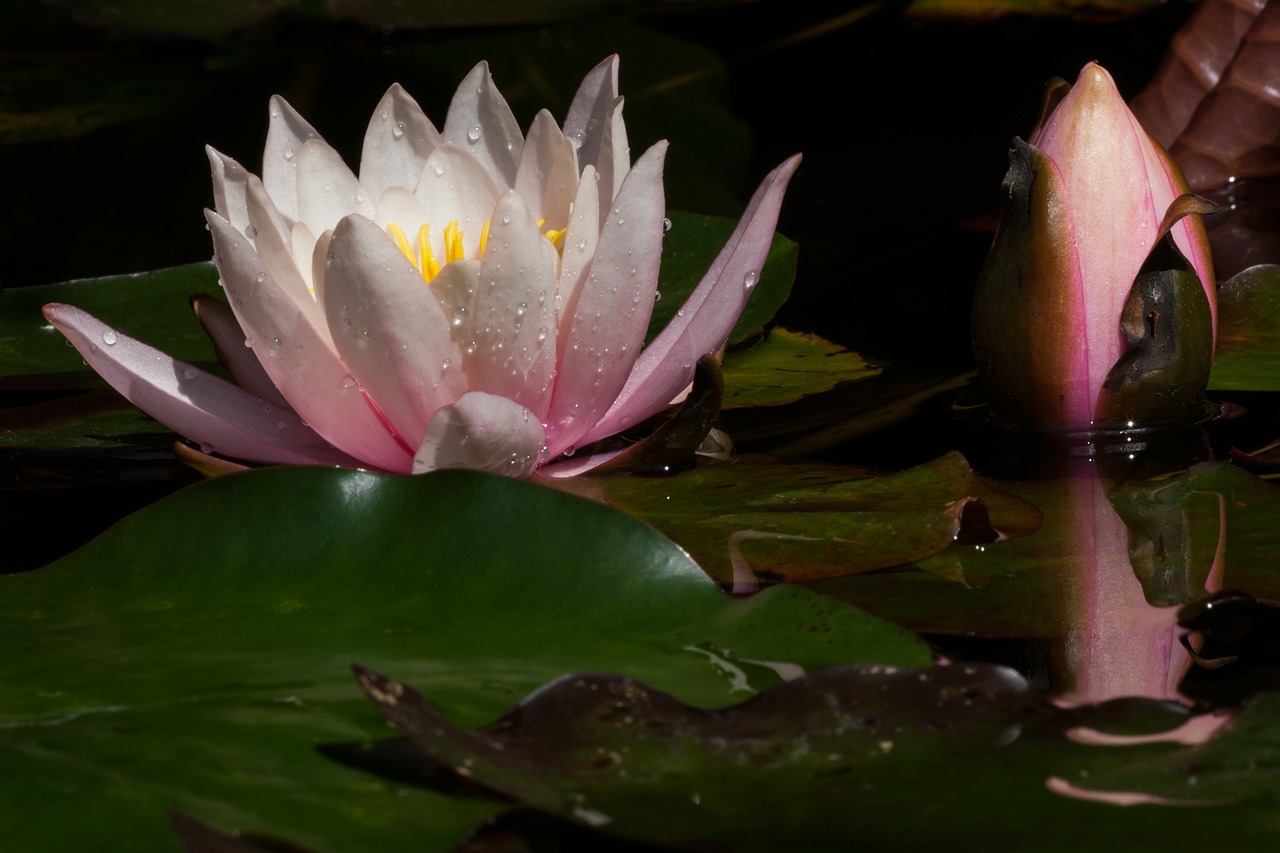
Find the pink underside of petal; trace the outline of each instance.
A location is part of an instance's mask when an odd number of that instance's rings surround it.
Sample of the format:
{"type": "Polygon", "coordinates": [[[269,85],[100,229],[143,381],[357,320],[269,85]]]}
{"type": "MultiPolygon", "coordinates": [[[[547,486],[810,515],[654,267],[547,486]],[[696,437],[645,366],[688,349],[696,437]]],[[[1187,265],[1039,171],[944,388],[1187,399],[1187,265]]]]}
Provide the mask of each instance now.
{"type": "Polygon", "coordinates": [[[216,298],[201,296],[196,304],[198,317],[202,326],[218,348],[238,386],[250,393],[282,408],[290,408],[266,374],[251,348],[245,345],[245,335],[229,305],[216,298]]]}
{"type": "Polygon", "coordinates": [[[576,311],[577,300],[598,245],[600,234],[599,202],[595,184],[594,166],[587,166],[584,170],[578,188],[563,245],[557,285],[557,311],[561,340],[559,345],[562,353],[565,346],[565,331],[568,327],[568,319],[576,311]]]}
{"type": "Polygon", "coordinates": [[[250,220],[254,225],[256,237],[252,242],[257,255],[276,284],[301,311],[307,314],[312,326],[323,327],[323,318],[301,267],[309,264],[311,247],[306,245],[311,232],[302,221],[289,226],[274,206],[262,183],[255,178],[251,178],[248,189],[248,204],[250,220]]]}
{"type": "Polygon", "coordinates": [[[356,461],[329,446],[288,409],[277,407],[220,378],[171,357],[114,330],[79,309],[65,305],[45,305],[45,316],[68,338],[86,360],[117,391],[160,422],[209,451],[249,461],[292,464],[357,465],[356,461]]]}
{"type": "Polygon", "coordinates": [[[683,314],[678,314],[639,356],[620,394],[605,416],[583,438],[583,443],[609,436],[637,423],[661,410],[691,381],[697,359],[723,345],[751,295],[746,285],[748,272],[758,276],[770,246],[785,189],[801,160],[797,154],[771,172],[754,194],[740,222],[704,278],[686,301],[683,314]]]}
{"type": "Polygon", "coordinates": [[[1082,727],[1069,729],[1065,733],[1067,738],[1078,743],[1093,746],[1127,747],[1163,743],[1170,743],[1191,746],[1205,743],[1219,730],[1232,720],[1232,715],[1225,713],[1206,713],[1192,718],[1172,730],[1142,735],[1120,735],[1082,727]]]}
{"type": "Polygon", "coordinates": [[[377,200],[389,187],[402,186],[412,191],[416,185],[428,156],[441,142],[440,134],[415,101],[399,84],[393,84],[376,107],[367,128],[362,148],[359,177],[360,183],[366,187],[372,199],[377,200]]]}
{"type": "Polygon", "coordinates": [[[1220,805],[1222,800],[1181,800],[1166,798],[1142,792],[1106,791],[1098,791],[1080,787],[1059,777],[1049,777],[1046,781],[1046,787],[1052,792],[1066,797],[1117,806],[1157,805],[1190,807],[1220,805]]]}
{"type": "Polygon", "coordinates": [[[541,459],[543,443],[542,427],[535,416],[511,400],[482,392],[468,392],[454,404],[441,408],[432,419],[413,462],[413,474],[448,468],[463,468],[488,471],[514,477],[525,477],[532,473],[541,459]]]}
{"type": "Polygon", "coordinates": [[[487,63],[481,61],[463,80],[452,99],[441,135],[444,142],[457,145],[474,157],[490,173],[500,193],[513,186],[525,139],[506,101],[492,80],[487,63]]]}
{"type": "Polygon", "coordinates": [[[423,278],[377,225],[356,214],[340,221],[328,250],[333,256],[326,273],[325,311],[336,348],[356,379],[397,432],[415,449],[432,415],[442,405],[453,402],[468,389],[460,351],[450,335],[449,321],[423,278]]]}
{"type": "Polygon", "coordinates": [[[295,302],[280,289],[248,242],[219,217],[211,213],[207,216],[214,239],[215,257],[231,305],[267,374],[291,406],[313,429],[333,445],[365,463],[389,471],[407,471],[410,465],[410,453],[384,426],[377,414],[371,409],[353,377],[332,348],[328,328],[316,328],[312,314],[300,310],[295,302]]]}
{"type": "Polygon", "coordinates": [[[564,479],[587,473],[608,463],[627,451],[630,447],[624,447],[612,451],[569,457],[563,457],[539,469],[538,474],[555,479],[564,479]]]}
{"type": "Polygon", "coordinates": [[[1138,129],[1107,72],[1092,63],[1083,70],[1074,87],[1062,101],[1038,137],[1038,146],[1060,169],[1075,226],[1075,239],[1085,297],[1085,326],[1089,356],[1089,387],[1094,397],[1090,409],[1092,421],[1104,380],[1127,347],[1119,322],[1131,287],[1151,248],[1167,203],[1157,211],[1145,165],[1150,140],[1138,129]]]}
{"type": "Polygon", "coordinates": [[[662,176],[666,145],[660,142],[643,155],[630,172],[610,211],[584,284],[561,337],[559,367],[547,427],[548,454],[551,459],[579,441],[604,416],[622,388],[639,353],[652,312],[660,265],[665,207],[662,176]]]}

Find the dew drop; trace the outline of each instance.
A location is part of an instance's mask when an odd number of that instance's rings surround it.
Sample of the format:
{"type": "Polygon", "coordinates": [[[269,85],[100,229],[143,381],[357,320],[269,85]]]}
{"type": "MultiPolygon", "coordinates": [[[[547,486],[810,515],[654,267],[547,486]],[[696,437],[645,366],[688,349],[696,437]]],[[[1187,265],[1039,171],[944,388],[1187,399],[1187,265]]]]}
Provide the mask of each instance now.
{"type": "Polygon", "coordinates": [[[465,321],[467,312],[467,308],[464,306],[459,306],[454,309],[452,319],[452,325],[455,327],[461,327],[465,321]]]}
{"type": "Polygon", "coordinates": [[[758,281],[758,272],[754,270],[749,270],[744,277],[743,283],[746,290],[752,290],[758,281]]]}
{"type": "Polygon", "coordinates": [[[450,368],[451,364],[451,359],[446,358],[442,361],[441,366],[442,371],[446,371],[450,368]]]}
{"type": "Polygon", "coordinates": [[[117,336],[115,332],[109,329],[102,333],[102,339],[103,343],[109,346],[114,345],[117,341],[117,336]]]}
{"type": "Polygon", "coordinates": [[[668,218],[664,218],[663,223],[663,232],[665,233],[670,231],[672,227],[672,221],[668,218]]]}
{"type": "Polygon", "coordinates": [[[435,175],[439,177],[444,175],[446,171],[444,164],[439,162],[435,164],[433,171],[435,175]]]}
{"type": "Polygon", "coordinates": [[[341,387],[344,389],[350,389],[356,385],[356,381],[352,375],[348,374],[341,379],[341,387]]]}
{"type": "Polygon", "coordinates": [[[502,224],[505,225],[510,224],[511,218],[510,214],[504,214],[502,218],[502,224]]]}
{"type": "Polygon", "coordinates": [[[571,141],[575,149],[576,150],[580,150],[584,144],[585,134],[580,130],[576,130],[571,136],[571,141]]]}
{"type": "Polygon", "coordinates": [[[276,428],[279,430],[284,430],[287,426],[286,422],[282,420],[278,420],[276,423],[276,428]]]}
{"type": "Polygon", "coordinates": [[[546,341],[548,337],[548,329],[544,327],[539,328],[536,338],[537,337],[537,342],[541,343],[546,341]]]}
{"type": "Polygon", "coordinates": [[[472,143],[478,142],[482,136],[482,131],[479,125],[472,125],[467,132],[467,139],[472,143]]]}
{"type": "Polygon", "coordinates": [[[247,348],[252,348],[253,344],[252,340],[246,337],[244,341],[244,346],[247,348]]]}
{"type": "Polygon", "coordinates": [[[194,380],[198,378],[198,373],[196,369],[188,366],[184,368],[183,374],[185,379],[190,380],[194,380]]]}
{"type": "Polygon", "coordinates": [[[294,156],[294,152],[292,148],[284,148],[283,155],[285,160],[292,160],[294,156]]]}
{"type": "Polygon", "coordinates": [[[587,246],[587,242],[585,239],[581,239],[577,244],[577,247],[580,252],[585,250],[587,246]]]}
{"type": "Polygon", "coordinates": [[[574,445],[570,445],[563,450],[563,455],[567,457],[573,456],[576,451],[576,447],[574,445]]]}
{"type": "Polygon", "coordinates": [[[265,273],[260,273],[257,275],[256,280],[258,284],[263,284],[266,279],[265,273]]]}
{"type": "Polygon", "coordinates": [[[392,134],[395,139],[401,139],[406,133],[404,122],[397,122],[392,129],[392,134]]]}
{"type": "Polygon", "coordinates": [[[247,225],[244,233],[246,237],[252,240],[257,238],[258,234],[258,229],[252,224],[247,225]]]}
{"type": "Polygon", "coordinates": [[[654,296],[654,301],[656,302],[661,300],[662,296],[661,292],[659,291],[655,291],[654,296]]]}
{"type": "Polygon", "coordinates": [[[517,305],[515,313],[517,317],[523,317],[526,313],[528,307],[526,302],[522,302],[517,305]]]}
{"type": "Polygon", "coordinates": [[[205,454],[211,454],[214,452],[214,448],[212,444],[208,442],[201,442],[199,447],[201,452],[205,454]]]}

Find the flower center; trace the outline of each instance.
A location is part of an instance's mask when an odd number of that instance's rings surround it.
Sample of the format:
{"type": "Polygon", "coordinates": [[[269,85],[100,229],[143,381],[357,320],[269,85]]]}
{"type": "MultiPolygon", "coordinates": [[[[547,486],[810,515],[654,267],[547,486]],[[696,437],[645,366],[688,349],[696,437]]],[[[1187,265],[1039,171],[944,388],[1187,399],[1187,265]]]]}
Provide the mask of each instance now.
{"type": "MultiPolygon", "coordinates": [[[[443,231],[444,255],[443,262],[435,255],[430,242],[430,224],[425,224],[420,227],[415,239],[411,240],[397,224],[389,223],[386,229],[404,255],[422,275],[425,281],[430,282],[438,275],[443,266],[466,257],[463,241],[464,234],[456,220],[448,222],[443,231]]],[[[535,223],[545,237],[560,253],[563,249],[563,241],[567,229],[543,229],[546,219],[541,217],[535,223]]],[[[478,258],[484,257],[491,221],[485,220],[480,233],[478,258]]]]}

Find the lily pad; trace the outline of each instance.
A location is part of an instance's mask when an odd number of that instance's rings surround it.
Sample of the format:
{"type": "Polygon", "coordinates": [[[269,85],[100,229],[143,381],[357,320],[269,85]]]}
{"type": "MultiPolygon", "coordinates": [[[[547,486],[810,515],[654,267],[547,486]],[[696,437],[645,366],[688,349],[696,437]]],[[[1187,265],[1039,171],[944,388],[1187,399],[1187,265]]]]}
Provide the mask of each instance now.
{"type": "Polygon", "coordinates": [[[1280,265],[1260,265],[1244,270],[1220,286],[1218,294],[1218,339],[1209,387],[1218,391],[1280,391],[1280,265]]]}
{"type": "MultiPolygon", "coordinates": [[[[605,675],[570,675],[545,686],[491,726],[470,733],[457,726],[404,683],[358,667],[357,676],[369,699],[430,758],[490,790],[613,836],[676,848],[705,850],[1026,849],[1030,838],[1036,850],[1153,849],[1148,842],[1175,821],[1181,843],[1210,846],[1226,837],[1275,838],[1273,811],[1280,792],[1280,754],[1272,744],[1280,730],[1280,702],[1264,697],[1200,747],[1160,742],[1160,735],[1190,722],[1185,708],[1141,699],[1067,711],[1044,704],[1022,677],[1000,667],[973,665],[910,671],[864,666],[837,667],[779,686],[728,709],[698,710],[634,680],[605,675]],[[1203,806],[1196,810],[1124,809],[1083,802],[1084,798],[1113,799],[1118,794],[1158,802],[1203,806]],[[1148,735],[1146,746],[1086,746],[1084,729],[1116,736],[1148,735]]],[[[1212,730],[1222,719],[1203,718],[1192,723],[1212,730]]]]}
{"type": "Polygon", "coordinates": [[[606,501],[652,523],[689,550],[714,580],[739,590],[753,589],[760,582],[811,580],[856,574],[913,562],[948,547],[961,533],[988,540],[1001,534],[1016,537],[1032,532],[1040,522],[1039,512],[1029,504],[1002,494],[977,478],[961,455],[954,453],[901,473],[875,477],[860,469],[818,464],[781,464],[747,456],[727,465],[709,465],[666,479],[622,478],[602,482],[606,501]]]}
{"type": "Polygon", "coordinates": [[[795,587],[734,601],[715,588],[685,553],[651,528],[610,509],[533,485],[459,470],[410,479],[331,469],[255,470],[200,484],[138,512],[71,556],[33,573],[0,577],[0,782],[0,821],[34,850],[83,850],[115,837],[140,850],[177,849],[165,815],[174,809],[211,825],[277,833],[319,850],[449,848],[493,809],[491,804],[376,782],[316,755],[317,744],[374,738],[382,727],[350,686],[349,664],[363,661],[423,683],[452,717],[472,726],[493,718],[526,691],[565,672],[604,668],[647,680],[687,701],[716,707],[795,673],[854,659],[921,666],[930,658],[927,646],[899,628],[795,587]]]}
{"type": "Polygon", "coordinates": [[[730,351],[725,357],[723,373],[726,389],[723,407],[730,408],[779,405],[795,401],[802,397],[827,391],[842,382],[857,381],[879,375],[881,368],[871,364],[855,353],[816,336],[775,328],[759,343],[747,349],[730,351]]]}

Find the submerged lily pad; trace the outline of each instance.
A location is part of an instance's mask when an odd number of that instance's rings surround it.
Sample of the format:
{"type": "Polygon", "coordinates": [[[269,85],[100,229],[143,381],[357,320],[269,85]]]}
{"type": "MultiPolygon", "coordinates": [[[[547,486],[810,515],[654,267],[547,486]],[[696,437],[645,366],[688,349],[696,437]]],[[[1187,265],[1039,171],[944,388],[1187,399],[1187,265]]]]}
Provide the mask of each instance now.
{"type": "Polygon", "coordinates": [[[755,588],[756,583],[820,579],[862,573],[916,561],[945,548],[964,532],[988,541],[998,535],[1019,537],[1035,529],[1041,518],[1034,506],[1000,493],[977,478],[961,455],[954,453],[901,473],[872,477],[864,470],[821,464],[780,464],[748,456],[726,465],[709,465],[666,479],[622,478],[602,482],[605,500],[657,526],[691,552],[713,580],[740,590],[755,588]]]}
{"type": "MultiPolygon", "coordinates": [[[[445,765],[485,788],[615,837],[684,849],[714,850],[981,849],[1154,849],[1147,842],[1175,822],[1181,843],[1220,843],[1225,825],[1237,829],[1226,837],[1275,837],[1272,815],[1280,792],[1280,755],[1270,743],[1280,732],[1280,702],[1259,699],[1237,720],[1200,747],[1160,742],[1160,735],[1190,722],[1185,708],[1143,699],[1065,711],[1043,703],[1021,676],[1000,667],[973,664],[912,671],[863,666],[837,667],[780,685],[731,708],[709,711],[692,708],[636,680],[607,675],[570,675],[544,686],[495,723],[475,732],[463,730],[404,683],[358,667],[359,683],[376,706],[424,752],[424,763],[445,765]],[[1064,796],[1103,798],[1118,794],[1206,807],[1197,810],[1123,809],[1064,796]],[[1083,728],[1113,736],[1148,736],[1149,745],[1085,746],[1083,728]]],[[[1211,731],[1220,718],[1194,721],[1211,731]]]]}
{"type": "Polygon", "coordinates": [[[1260,265],[1245,270],[1221,285],[1218,292],[1218,337],[1209,388],[1220,391],[1280,391],[1280,265],[1260,265]]]}
{"type": "Polygon", "coordinates": [[[725,597],[681,550],[652,529],[613,510],[530,484],[468,472],[444,472],[416,478],[381,476],[355,471],[297,468],[254,471],[200,484],[129,517],[94,542],[50,567],[0,580],[0,817],[32,850],[83,850],[118,837],[140,850],[177,849],[165,816],[172,809],[216,826],[276,832],[319,850],[448,848],[492,810],[492,804],[372,782],[315,754],[317,744],[374,738],[382,728],[350,684],[350,662],[364,661],[425,685],[452,717],[474,725],[493,718],[526,691],[567,671],[608,669],[644,679],[697,705],[722,705],[792,674],[853,659],[922,666],[930,658],[927,646],[899,628],[803,590],[783,587],[743,601],[725,597]]]}
{"type": "Polygon", "coordinates": [[[727,408],[742,408],[754,406],[773,406],[793,402],[804,396],[825,392],[842,382],[857,381],[879,375],[881,368],[869,363],[856,353],[816,336],[775,328],[759,343],[747,349],[730,351],[725,357],[723,372],[726,390],[723,406],[727,408]]]}

